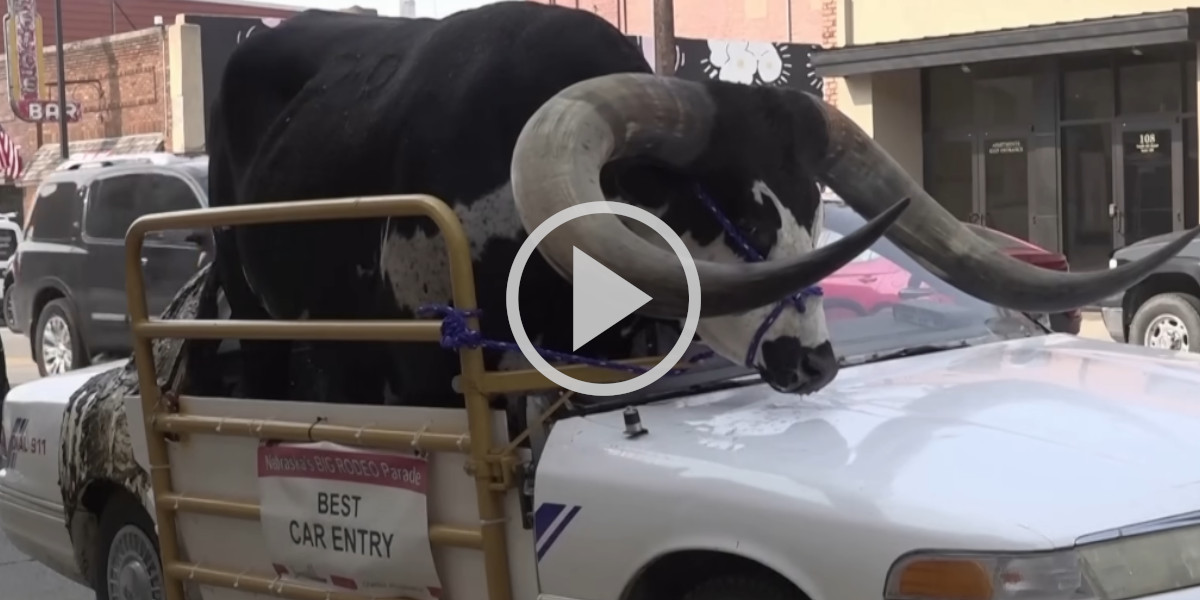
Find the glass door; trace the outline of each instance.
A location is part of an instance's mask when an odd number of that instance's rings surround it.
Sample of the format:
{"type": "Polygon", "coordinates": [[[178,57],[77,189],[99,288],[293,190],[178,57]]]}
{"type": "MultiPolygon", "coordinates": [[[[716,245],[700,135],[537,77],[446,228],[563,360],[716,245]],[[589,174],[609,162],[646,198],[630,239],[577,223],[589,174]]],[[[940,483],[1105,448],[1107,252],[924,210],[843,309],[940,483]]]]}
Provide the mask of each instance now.
{"type": "Polygon", "coordinates": [[[1062,195],[1062,248],[1073,270],[1095,270],[1107,268],[1107,261],[1115,246],[1114,234],[1116,230],[1113,161],[1116,145],[1113,141],[1113,127],[1111,122],[1065,125],[1061,131],[1060,144],[1062,195]]]}
{"type": "Polygon", "coordinates": [[[989,133],[982,137],[979,151],[981,176],[979,211],[982,217],[980,224],[1024,240],[1030,239],[1029,162],[1030,139],[1027,132],[1015,132],[1010,135],[989,133]]]}
{"type": "Polygon", "coordinates": [[[1119,248],[1147,238],[1183,228],[1183,201],[1184,189],[1181,127],[1175,119],[1167,120],[1127,121],[1121,123],[1121,136],[1116,163],[1120,166],[1116,171],[1118,198],[1110,210],[1114,215],[1115,242],[1119,248]]]}

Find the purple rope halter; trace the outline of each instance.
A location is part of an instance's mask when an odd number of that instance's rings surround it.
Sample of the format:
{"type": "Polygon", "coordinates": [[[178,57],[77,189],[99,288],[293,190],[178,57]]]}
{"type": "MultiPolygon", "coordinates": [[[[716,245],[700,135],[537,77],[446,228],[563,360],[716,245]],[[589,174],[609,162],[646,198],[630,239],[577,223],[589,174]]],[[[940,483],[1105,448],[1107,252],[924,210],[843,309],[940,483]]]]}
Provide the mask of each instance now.
{"type": "MultiPolygon", "coordinates": [[[[468,318],[481,317],[482,311],[458,309],[448,305],[425,305],[418,308],[417,315],[423,317],[440,317],[442,321],[440,346],[446,349],[476,348],[504,352],[521,352],[516,343],[488,339],[468,326],[468,318]]],[[[761,339],[787,306],[793,306],[801,313],[805,312],[804,301],[807,297],[823,295],[820,286],[811,286],[777,303],[755,332],[748,349],[744,365],[752,367],[761,339]]],[[[759,262],[766,260],[748,242],[705,191],[697,185],[696,190],[703,204],[721,226],[728,240],[733,243],[736,253],[747,262],[759,262]]],[[[547,360],[571,364],[578,364],[638,374],[648,371],[646,367],[624,364],[616,361],[593,358],[551,350],[535,346],[535,350],[547,360]]],[[[699,362],[712,356],[714,352],[706,351],[690,357],[689,363],[699,362]]],[[[683,374],[684,369],[673,369],[667,373],[673,375],[683,374]]]]}
{"type": "MultiPolygon", "coordinates": [[[[777,320],[787,306],[793,306],[800,314],[806,311],[804,303],[809,296],[823,296],[823,290],[818,286],[810,286],[777,303],[759,326],[752,338],[746,353],[744,365],[753,368],[758,348],[764,335],[777,320]]],[[[745,262],[761,262],[766,259],[753,248],[733,223],[721,211],[715,202],[698,184],[695,190],[704,205],[721,226],[728,241],[732,242],[735,251],[745,262]]]]}

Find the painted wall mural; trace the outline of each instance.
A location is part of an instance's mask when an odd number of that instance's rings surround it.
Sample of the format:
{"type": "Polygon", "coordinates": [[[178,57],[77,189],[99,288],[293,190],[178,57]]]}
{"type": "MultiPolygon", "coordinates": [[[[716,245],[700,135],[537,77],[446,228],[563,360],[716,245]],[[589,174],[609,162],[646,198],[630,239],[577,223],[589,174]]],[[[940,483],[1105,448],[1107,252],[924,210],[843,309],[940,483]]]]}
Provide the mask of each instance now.
{"type": "MultiPolygon", "coordinates": [[[[806,90],[818,95],[824,96],[824,83],[812,67],[811,56],[822,48],[815,44],[797,44],[733,40],[677,38],[676,43],[676,75],[682,78],[696,80],[715,79],[735,83],[789,87],[806,90]]],[[[641,47],[648,61],[653,62],[653,40],[645,37],[631,37],[641,47]]]]}

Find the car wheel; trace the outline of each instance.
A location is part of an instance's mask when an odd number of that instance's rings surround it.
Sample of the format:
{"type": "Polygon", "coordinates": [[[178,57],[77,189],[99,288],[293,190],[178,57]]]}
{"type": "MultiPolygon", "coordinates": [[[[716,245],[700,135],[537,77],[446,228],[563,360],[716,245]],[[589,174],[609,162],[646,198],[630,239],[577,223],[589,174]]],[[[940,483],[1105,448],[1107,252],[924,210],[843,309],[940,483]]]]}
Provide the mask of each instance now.
{"type": "Polygon", "coordinates": [[[13,307],[14,300],[12,292],[12,281],[10,280],[5,282],[4,288],[3,305],[2,313],[4,326],[10,329],[15,320],[14,305],[13,307]]]}
{"type": "Polygon", "coordinates": [[[89,361],[70,305],[65,299],[59,298],[51,301],[43,307],[38,319],[37,325],[33,332],[33,349],[39,371],[42,376],[61,374],[87,365],[89,361]]]}
{"type": "Polygon", "coordinates": [[[684,600],[806,600],[805,595],[784,581],[760,576],[740,575],[730,575],[716,578],[705,581],[684,595],[684,600]]]}
{"type": "Polygon", "coordinates": [[[1153,296],[1138,308],[1131,322],[1129,339],[1131,343],[1147,347],[1200,352],[1200,300],[1187,294],[1167,293],[1153,296]]]}
{"type": "Polygon", "coordinates": [[[97,553],[99,559],[94,574],[94,589],[97,600],[161,600],[165,597],[162,565],[154,523],[141,505],[129,494],[120,494],[107,502],[100,520],[97,553]]]}

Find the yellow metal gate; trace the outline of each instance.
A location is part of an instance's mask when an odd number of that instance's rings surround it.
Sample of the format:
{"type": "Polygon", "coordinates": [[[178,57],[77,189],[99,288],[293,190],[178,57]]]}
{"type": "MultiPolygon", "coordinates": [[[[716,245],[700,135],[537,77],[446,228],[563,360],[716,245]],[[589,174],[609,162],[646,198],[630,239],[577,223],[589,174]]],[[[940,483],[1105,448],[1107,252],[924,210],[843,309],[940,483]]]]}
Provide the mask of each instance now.
{"type": "MultiPolygon", "coordinates": [[[[460,385],[466,404],[468,431],[431,433],[417,428],[401,430],[276,420],[190,416],[179,412],[179,402],[164,402],[153,358],[152,340],[166,338],[197,339],[256,339],[439,342],[441,322],[434,320],[390,321],[268,321],[164,320],[149,317],[140,260],[145,235],[151,231],[326,220],[385,217],[427,217],[440,229],[448,254],[454,307],[469,310],[477,308],[468,240],[455,213],[439,199],[424,195],[391,196],[322,200],[185,211],[144,216],[133,223],[126,238],[126,273],[128,302],[139,381],[167,600],[184,600],[183,581],[303,600],[352,600],[366,596],[282,582],[270,575],[254,575],[204,567],[181,560],[175,512],[189,512],[253,520],[259,519],[259,505],[208,497],[186,496],[173,492],[167,437],[201,433],[286,441],[324,441],[370,448],[467,453],[468,471],[474,477],[480,525],[472,527],[437,523],[429,525],[432,545],[482,549],[489,600],[512,600],[504,508],[505,494],[513,487],[518,459],[512,444],[499,444],[493,438],[488,396],[505,393],[552,390],[557,387],[536,371],[487,372],[479,349],[460,349],[461,370],[460,385]]],[[[560,370],[576,378],[600,383],[631,378],[629,373],[571,365],[560,370]]],[[[628,363],[650,365],[658,361],[643,359],[628,363]]]]}

